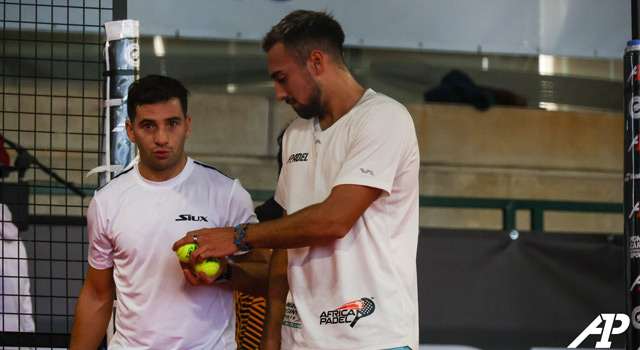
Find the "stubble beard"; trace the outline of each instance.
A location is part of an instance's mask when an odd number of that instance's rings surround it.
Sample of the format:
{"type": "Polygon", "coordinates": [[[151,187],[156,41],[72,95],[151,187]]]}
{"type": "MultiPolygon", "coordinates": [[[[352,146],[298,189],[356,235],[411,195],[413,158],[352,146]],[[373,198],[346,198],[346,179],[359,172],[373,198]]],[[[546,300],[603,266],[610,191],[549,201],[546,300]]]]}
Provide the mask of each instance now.
{"type": "Polygon", "coordinates": [[[170,152],[170,157],[166,159],[156,159],[151,150],[147,151],[149,156],[142,158],[142,151],[140,157],[140,162],[146,167],[150,170],[160,173],[178,167],[183,159],[187,156],[184,151],[184,139],[181,144],[174,147],[165,148],[170,152]]]}
{"type": "Polygon", "coordinates": [[[312,90],[309,96],[307,104],[302,104],[295,100],[299,104],[299,108],[292,107],[300,117],[307,120],[311,119],[317,116],[321,116],[323,108],[322,107],[322,92],[320,87],[318,83],[313,80],[309,77],[308,80],[309,84],[312,86],[312,90]]]}

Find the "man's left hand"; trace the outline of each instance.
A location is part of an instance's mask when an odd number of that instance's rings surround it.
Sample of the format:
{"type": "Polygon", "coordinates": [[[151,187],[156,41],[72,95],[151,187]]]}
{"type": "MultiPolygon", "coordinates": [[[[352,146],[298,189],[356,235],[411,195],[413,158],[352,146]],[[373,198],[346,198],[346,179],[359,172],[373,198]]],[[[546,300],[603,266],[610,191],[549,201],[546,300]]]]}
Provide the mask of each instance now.
{"type": "Polygon", "coordinates": [[[201,284],[209,285],[213,284],[218,277],[225,271],[226,271],[228,262],[227,258],[219,258],[220,266],[219,271],[213,276],[209,277],[206,273],[201,271],[198,275],[195,271],[190,264],[180,262],[183,272],[188,283],[194,286],[197,286],[201,284]]]}

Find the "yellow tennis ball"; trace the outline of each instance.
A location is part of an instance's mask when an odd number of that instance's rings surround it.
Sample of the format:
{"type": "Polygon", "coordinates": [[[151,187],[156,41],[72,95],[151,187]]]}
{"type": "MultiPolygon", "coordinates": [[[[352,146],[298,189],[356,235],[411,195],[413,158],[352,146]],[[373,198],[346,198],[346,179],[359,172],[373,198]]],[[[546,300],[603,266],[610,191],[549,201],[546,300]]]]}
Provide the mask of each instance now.
{"type": "Polygon", "coordinates": [[[219,259],[215,258],[207,258],[206,260],[201,263],[196,265],[195,268],[196,273],[199,275],[201,271],[206,273],[209,277],[212,277],[216,275],[220,267],[219,259]]]}
{"type": "Polygon", "coordinates": [[[194,243],[189,243],[180,247],[176,252],[177,257],[180,261],[185,263],[189,263],[190,256],[191,252],[192,252],[198,248],[198,245],[194,243]]]}

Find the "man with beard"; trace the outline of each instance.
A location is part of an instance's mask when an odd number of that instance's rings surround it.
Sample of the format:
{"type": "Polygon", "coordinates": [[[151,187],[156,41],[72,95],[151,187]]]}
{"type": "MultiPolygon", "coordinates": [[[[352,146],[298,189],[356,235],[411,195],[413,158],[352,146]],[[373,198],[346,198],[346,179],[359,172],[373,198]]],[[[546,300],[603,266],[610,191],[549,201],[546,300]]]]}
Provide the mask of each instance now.
{"type": "Polygon", "coordinates": [[[420,160],[415,129],[410,115],[402,105],[388,97],[361,86],[350,73],[345,64],[342,53],[344,34],[338,22],[325,13],[298,10],[289,14],[264,37],[263,47],[268,57],[269,73],[274,82],[277,99],[289,103],[300,117],[289,126],[283,140],[283,166],[277,187],[275,199],[288,214],[281,219],[258,224],[239,223],[233,228],[206,229],[190,232],[174,245],[174,250],[197,235],[201,247],[192,253],[192,263],[211,256],[223,256],[242,250],[260,247],[276,249],[271,259],[267,323],[262,343],[262,349],[299,349],[363,349],[418,348],[418,319],[416,261],[418,230],[418,176],[420,160]]]}
{"type": "Polygon", "coordinates": [[[178,81],[168,77],[152,75],[135,82],[129,87],[127,133],[139,150],[139,162],[114,178],[95,193],[87,213],[89,244],[89,270],[77,301],[70,350],[96,349],[103,338],[112,312],[113,296],[117,294],[116,331],[109,344],[108,349],[212,349],[225,350],[236,349],[235,334],[234,290],[254,294],[266,285],[268,251],[260,249],[220,259],[220,270],[211,277],[202,272],[198,275],[186,264],[180,265],[177,257],[171,250],[171,245],[185,230],[232,225],[237,222],[256,222],[251,199],[238,180],[228,177],[215,169],[191,159],[185,154],[184,145],[191,132],[191,116],[187,114],[188,90],[178,81]]]}

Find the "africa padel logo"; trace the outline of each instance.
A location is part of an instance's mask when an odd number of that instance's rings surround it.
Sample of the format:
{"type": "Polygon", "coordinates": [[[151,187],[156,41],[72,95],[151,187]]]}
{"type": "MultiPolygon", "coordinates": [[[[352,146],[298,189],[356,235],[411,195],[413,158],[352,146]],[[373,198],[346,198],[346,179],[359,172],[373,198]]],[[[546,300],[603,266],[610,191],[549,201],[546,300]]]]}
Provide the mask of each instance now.
{"type": "Polygon", "coordinates": [[[333,324],[342,324],[349,323],[351,328],[353,328],[359,319],[371,315],[375,310],[375,304],[372,299],[373,298],[363,298],[348,303],[334,310],[323,311],[320,317],[320,325],[333,324]]]}

